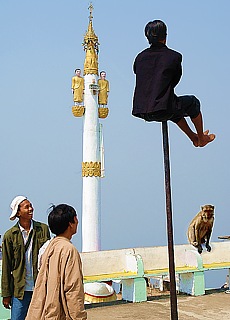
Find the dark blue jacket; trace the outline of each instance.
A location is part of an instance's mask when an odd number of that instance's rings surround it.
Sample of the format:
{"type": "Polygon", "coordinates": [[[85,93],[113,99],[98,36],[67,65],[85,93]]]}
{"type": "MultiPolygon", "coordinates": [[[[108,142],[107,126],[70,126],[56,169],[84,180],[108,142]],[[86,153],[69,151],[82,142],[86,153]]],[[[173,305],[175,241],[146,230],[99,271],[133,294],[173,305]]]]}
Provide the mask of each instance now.
{"type": "Polygon", "coordinates": [[[133,68],[136,75],[136,84],[134,93],[132,114],[137,117],[143,118],[145,119],[146,114],[158,113],[165,112],[169,114],[173,113],[175,107],[176,97],[174,93],[174,89],[181,77],[182,73],[182,69],[181,65],[182,61],[182,54],[170,49],[165,45],[159,42],[139,53],[136,57],[133,68]]]}

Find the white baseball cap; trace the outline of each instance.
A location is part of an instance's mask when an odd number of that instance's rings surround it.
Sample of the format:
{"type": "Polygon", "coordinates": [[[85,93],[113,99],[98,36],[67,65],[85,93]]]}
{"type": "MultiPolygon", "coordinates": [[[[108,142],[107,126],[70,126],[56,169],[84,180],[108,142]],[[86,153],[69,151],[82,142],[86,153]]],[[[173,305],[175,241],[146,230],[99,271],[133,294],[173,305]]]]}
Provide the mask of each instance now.
{"type": "Polygon", "coordinates": [[[28,198],[24,196],[16,196],[12,201],[10,205],[10,207],[12,210],[12,212],[10,216],[10,220],[14,220],[16,218],[17,210],[18,212],[18,207],[22,201],[26,200],[28,198]]]}

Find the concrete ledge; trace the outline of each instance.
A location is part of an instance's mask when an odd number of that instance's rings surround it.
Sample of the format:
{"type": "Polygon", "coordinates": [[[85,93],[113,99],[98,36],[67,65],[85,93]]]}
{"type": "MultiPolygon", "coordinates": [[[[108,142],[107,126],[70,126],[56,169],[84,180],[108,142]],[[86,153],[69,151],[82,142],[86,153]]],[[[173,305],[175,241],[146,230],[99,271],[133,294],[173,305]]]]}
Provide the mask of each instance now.
{"type": "MultiPolygon", "coordinates": [[[[169,275],[168,260],[168,253],[167,246],[161,246],[157,247],[153,247],[135,248],[84,253],[81,253],[83,265],[84,282],[96,282],[112,280],[121,280],[122,286],[122,298],[129,301],[136,302],[147,301],[147,295],[142,293],[146,290],[146,283],[145,278],[160,276],[164,277],[169,275]]],[[[207,270],[230,269],[230,258],[226,253],[230,251],[230,242],[211,242],[212,251],[209,253],[204,250],[200,255],[195,248],[188,244],[174,246],[175,264],[175,271],[179,276],[178,290],[183,293],[197,296],[205,294],[205,281],[204,272],[207,270]]]]}
{"type": "MultiPolygon", "coordinates": [[[[140,302],[147,301],[147,297],[146,278],[158,276],[162,278],[169,275],[168,262],[168,253],[167,246],[161,246],[157,247],[133,248],[124,249],[93,252],[80,253],[83,267],[84,283],[99,282],[103,282],[113,280],[120,280],[122,287],[122,299],[133,302],[140,302]]],[[[230,270],[230,257],[228,253],[230,250],[230,241],[226,242],[215,242],[211,243],[212,251],[209,253],[204,250],[200,255],[195,248],[187,244],[174,246],[175,262],[175,271],[178,276],[178,291],[187,294],[197,296],[205,294],[205,278],[204,271],[211,270],[226,269],[230,270]]],[[[0,304],[0,319],[7,319],[9,312],[0,304]]]]}
{"type": "Polygon", "coordinates": [[[107,281],[112,280],[119,280],[133,278],[138,277],[138,274],[134,272],[122,272],[124,273],[119,273],[103,274],[97,275],[85,276],[83,277],[84,283],[91,282],[107,281]]]}

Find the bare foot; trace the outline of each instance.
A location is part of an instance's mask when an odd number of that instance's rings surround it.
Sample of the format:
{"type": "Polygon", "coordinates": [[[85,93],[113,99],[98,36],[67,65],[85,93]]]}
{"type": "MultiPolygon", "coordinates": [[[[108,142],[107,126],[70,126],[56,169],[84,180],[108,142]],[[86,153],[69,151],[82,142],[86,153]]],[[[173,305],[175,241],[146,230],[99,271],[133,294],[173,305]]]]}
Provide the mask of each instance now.
{"type": "Polygon", "coordinates": [[[206,130],[203,134],[203,136],[202,137],[198,137],[198,145],[199,147],[203,147],[214,140],[215,138],[215,134],[209,134],[209,130],[206,130]]]}
{"type": "Polygon", "coordinates": [[[198,135],[197,137],[197,135],[195,136],[191,139],[193,144],[195,147],[199,147],[198,135]]]}
{"type": "Polygon", "coordinates": [[[191,134],[190,132],[189,137],[195,147],[199,147],[198,134],[194,133],[196,132],[191,131],[191,134]]]}

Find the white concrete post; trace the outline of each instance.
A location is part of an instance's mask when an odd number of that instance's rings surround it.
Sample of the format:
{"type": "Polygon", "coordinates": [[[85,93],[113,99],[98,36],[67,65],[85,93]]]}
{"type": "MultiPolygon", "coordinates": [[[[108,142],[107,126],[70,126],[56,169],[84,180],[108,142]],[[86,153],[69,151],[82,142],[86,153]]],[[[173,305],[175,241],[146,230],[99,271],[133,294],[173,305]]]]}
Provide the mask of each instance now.
{"type": "MultiPolygon", "coordinates": [[[[83,189],[82,212],[82,252],[96,251],[100,250],[100,222],[101,200],[101,194],[100,196],[101,188],[100,183],[101,177],[93,175],[94,176],[83,176],[83,189]]],[[[83,131],[83,163],[87,162],[90,163],[101,163],[100,154],[100,143],[99,126],[98,113],[97,92],[90,89],[90,85],[97,82],[97,75],[91,74],[84,75],[85,83],[84,103],[85,109],[83,131]]]]}

